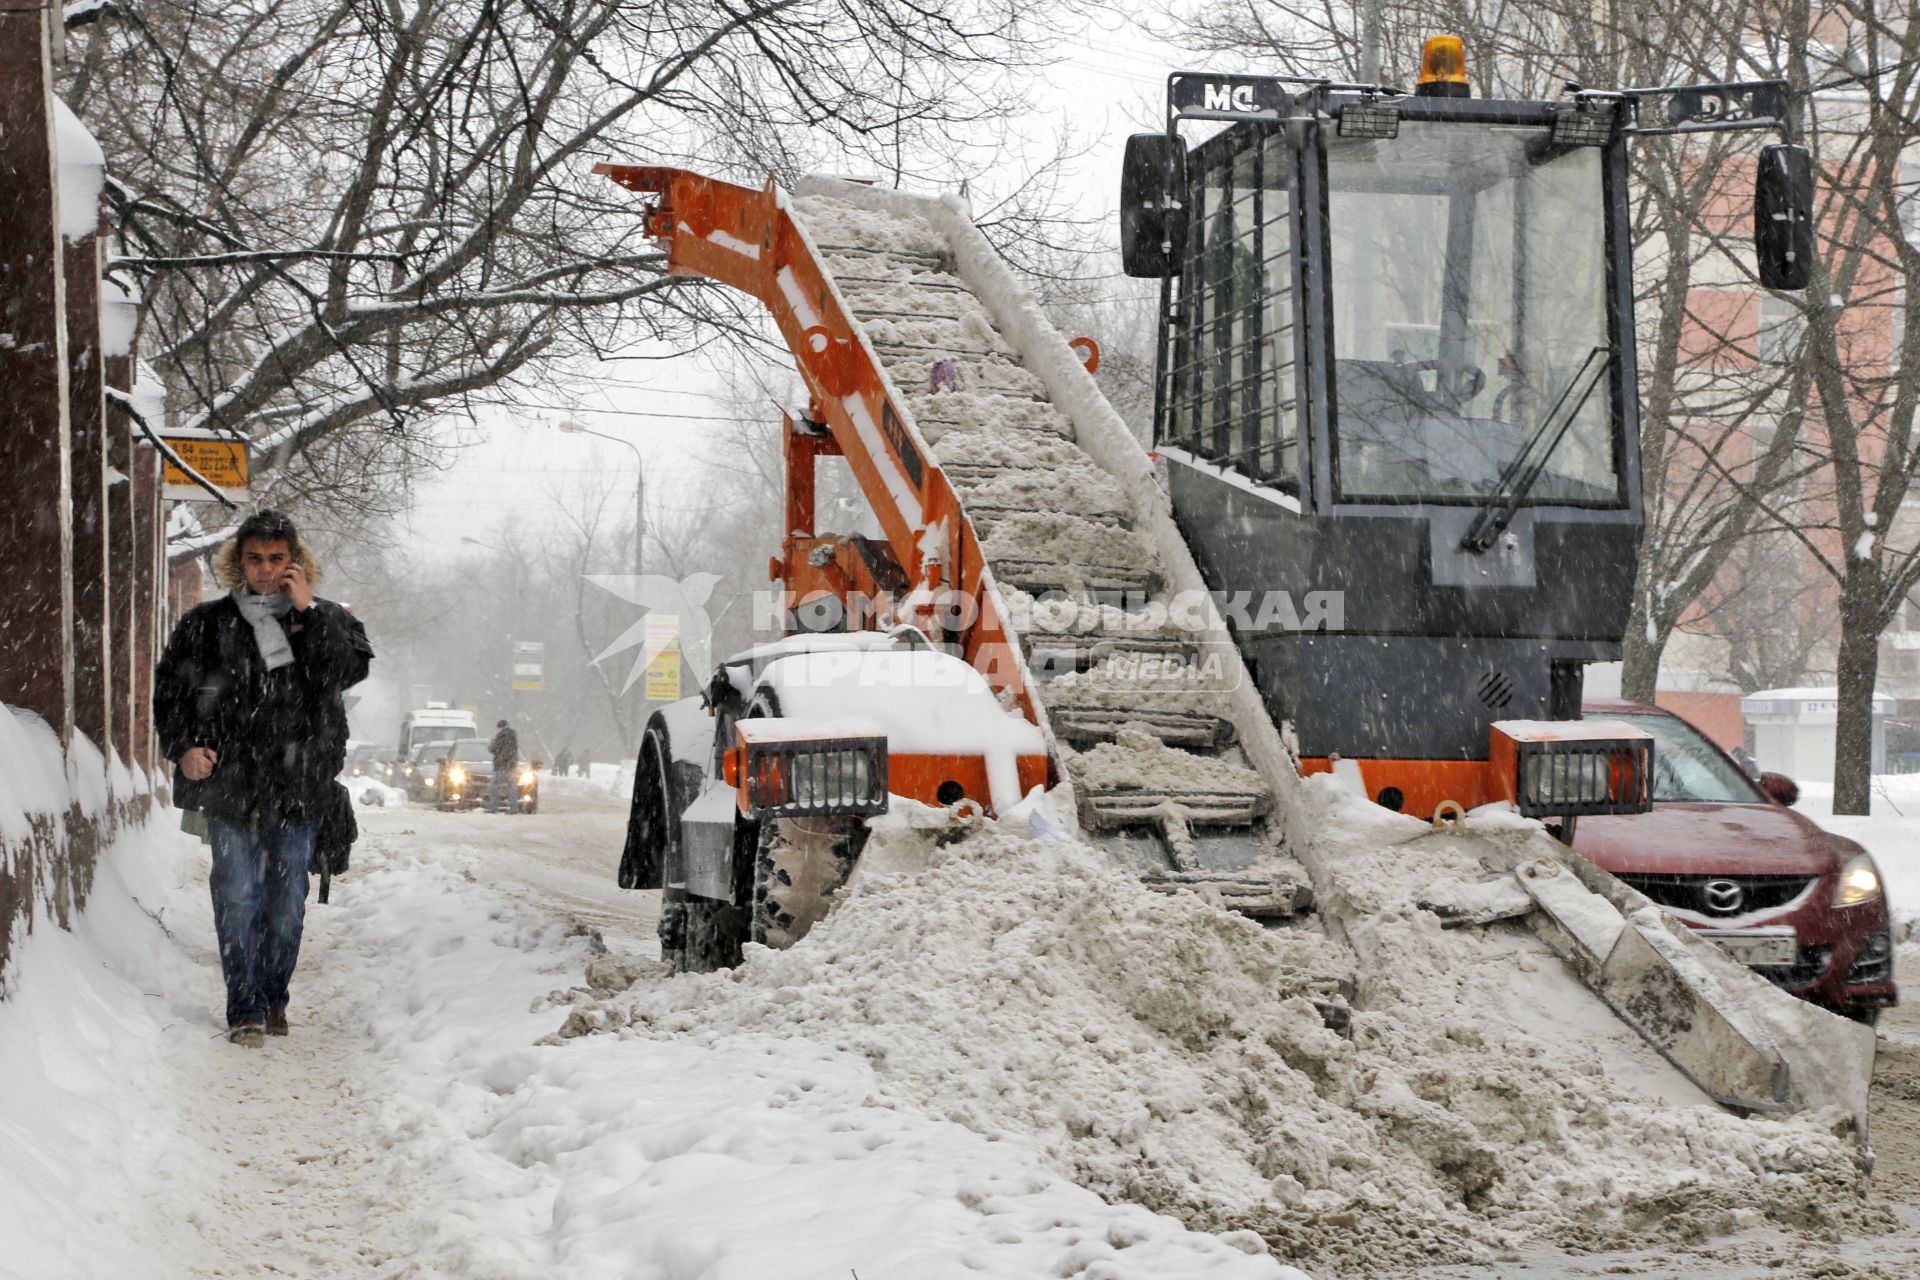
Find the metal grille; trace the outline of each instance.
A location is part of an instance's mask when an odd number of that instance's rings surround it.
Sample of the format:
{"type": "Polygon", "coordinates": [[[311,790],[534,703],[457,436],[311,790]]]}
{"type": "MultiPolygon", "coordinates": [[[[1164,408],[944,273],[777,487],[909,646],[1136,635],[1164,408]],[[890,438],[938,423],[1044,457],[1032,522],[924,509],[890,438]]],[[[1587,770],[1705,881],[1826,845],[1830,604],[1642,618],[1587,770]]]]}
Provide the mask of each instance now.
{"type": "Polygon", "coordinates": [[[1483,674],[1478,683],[1477,690],[1478,696],[1483,705],[1497,711],[1510,704],[1514,696],[1514,680],[1504,672],[1490,671],[1483,674]]]}
{"type": "Polygon", "coordinates": [[[1572,740],[1568,741],[1522,741],[1517,743],[1518,786],[1516,807],[1524,817],[1562,817],[1646,812],[1650,808],[1651,740],[1572,740]]]}
{"type": "Polygon", "coordinates": [[[888,756],[885,738],[749,743],[745,769],[748,803],[756,814],[788,817],[837,814],[873,815],[888,809],[888,756]]]}
{"type": "Polygon", "coordinates": [[[1698,912],[1709,915],[1726,916],[1780,908],[1793,901],[1813,883],[1815,878],[1806,876],[1763,876],[1631,874],[1618,877],[1659,906],[1698,912]],[[1708,885],[1734,884],[1741,891],[1740,904],[1734,911],[1720,909],[1716,904],[1724,899],[1724,895],[1710,897],[1708,885]]]}
{"type": "Polygon", "coordinates": [[[1892,978],[1893,949],[1889,929],[1883,928],[1871,935],[1857,956],[1846,976],[1846,981],[1851,984],[1861,984],[1885,982],[1892,978]]]}
{"type": "Polygon", "coordinates": [[[1179,300],[1170,317],[1162,440],[1284,490],[1298,493],[1300,474],[1296,408],[1291,161],[1282,133],[1249,123],[1227,131],[1192,153],[1189,166],[1187,255],[1179,279],[1179,300]]]}

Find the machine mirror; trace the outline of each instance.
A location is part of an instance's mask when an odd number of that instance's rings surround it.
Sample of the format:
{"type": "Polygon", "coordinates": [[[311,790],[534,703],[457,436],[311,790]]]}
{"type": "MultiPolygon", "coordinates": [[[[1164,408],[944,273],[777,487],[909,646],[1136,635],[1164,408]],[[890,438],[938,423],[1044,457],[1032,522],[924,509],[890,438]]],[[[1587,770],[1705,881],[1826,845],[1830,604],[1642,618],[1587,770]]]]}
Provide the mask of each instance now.
{"type": "Polygon", "coordinates": [[[1762,790],[1770,799],[1784,806],[1793,806],[1799,798],[1799,789],[1797,783],[1791,778],[1777,772],[1768,771],[1761,774],[1760,783],[1762,790]]]}
{"type": "Polygon", "coordinates": [[[1125,274],[1135,277],[1162,278],[1173,272],[1184,255],[1186,224],[1183,196],[1185,184],[1185,150],[1177,137],[1164,134],[1140,134],[1129,137],[1123,157],[1121,191],[1121,247],[1125,274]]]}
{"type": "Polygon", "coordinates": [[[1805,148],[1788,144],[1773,144],[1762,149],[1755,191],[1755,247],[1760,284],[1774,290],[1803,290],[1809,282],[1814,250],[1812,212],[1813,183],[1810,154],[1805,148]]]}

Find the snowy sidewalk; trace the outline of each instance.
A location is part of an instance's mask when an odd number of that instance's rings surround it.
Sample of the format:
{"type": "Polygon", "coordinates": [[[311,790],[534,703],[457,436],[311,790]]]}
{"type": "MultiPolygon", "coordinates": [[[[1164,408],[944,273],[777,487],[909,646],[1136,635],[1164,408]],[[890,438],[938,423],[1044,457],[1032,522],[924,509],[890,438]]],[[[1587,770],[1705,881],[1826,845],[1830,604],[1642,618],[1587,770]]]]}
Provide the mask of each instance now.
{"type": "Polygon", "coordinates": [[[741,1035],[655,1040],[598,1036],[539,1046],[567,1014],[545,996],[580,982],[589,949],[549,919],[443,867],[395,857],[368,840],[330,907],[312,905],[289,1037],[252,1052],[225,1044],[202,851],[162,819],[105,855],[91,904],[72,935],[45,929],[22,943],[0,1032],[0,1277],[42,1280],[107,1276],[625,1277],[634,1280],[784,1280],[904,1277],[1297,1277],[1301,1274],[1133,1206],[1110,1206],[1047,1167],[1032,1150],[881,1104],[865,1060],[803,1041],[741,1035]]]}

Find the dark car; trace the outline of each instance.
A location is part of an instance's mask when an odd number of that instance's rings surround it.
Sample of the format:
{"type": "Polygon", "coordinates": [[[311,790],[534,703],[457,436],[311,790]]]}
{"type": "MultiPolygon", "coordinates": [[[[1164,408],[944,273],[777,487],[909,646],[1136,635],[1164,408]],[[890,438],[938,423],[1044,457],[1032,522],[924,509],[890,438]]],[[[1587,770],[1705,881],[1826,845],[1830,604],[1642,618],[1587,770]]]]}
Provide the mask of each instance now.
{"type": "MultiPolygon", "coordinates": [[[[434,752],[433,799],[441,809],[463,809],[487,804],[494,774],[493,755],[488,741],[462,739],[449,744],[438,744],[434,752]]],[[[532,814],[538,807],[538,764],[517,765],[500,802],[504,811],[532,814]]]]}
{"type": "Polygon", "coordinates": [[[488,743],[478,740],[460,740],[439,746],[437,754],[438,767],[434,783],[434,801],[441,809],[456,809],[473,807],[485,802],[493,775],[492,753],[488,743]]]}
{"type": "Polygon", "coordinates": [[[401,763],[394,784],[405,789],[409,800],[426,801],[436,797],[440,767],[449,745],[444,742],[428,742],[416,747],[409,758],[401,763]]]}
{"type": "Polygon", "coordinates": [[[360,777],[371,776],[384,781],[385,777],[384,771],[379,762],[379,748],[372,745],[364,744],[351,748],[346,760],[344,771],[348,777],[360,777]]]}
{"type": "Polygon", "coordinates": [[[1877,866],[1860,844],[1826,831],[1788,806],[1797,798],[1797,785],[1777,773],[1754,778],[1694,726],[1664,710],[1630,701],[1593,699],[1584,703],[1587,717],[1623,720],[1655,737],[1654,807],[1642,815],[1580,818],[1573,847],[1770,980],[1798,996],[1868,1022],[1896,1002],[1889,914],[1877,866]]]}

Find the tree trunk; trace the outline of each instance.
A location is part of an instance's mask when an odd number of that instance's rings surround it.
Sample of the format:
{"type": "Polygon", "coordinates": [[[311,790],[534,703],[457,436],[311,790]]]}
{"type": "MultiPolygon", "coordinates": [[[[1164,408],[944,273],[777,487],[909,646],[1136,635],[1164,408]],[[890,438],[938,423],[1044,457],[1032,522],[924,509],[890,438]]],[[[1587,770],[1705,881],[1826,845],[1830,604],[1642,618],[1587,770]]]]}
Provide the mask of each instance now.
{"type": "Polygon", "coordinates": [[[1879,576],[1875,565],[1852,562],[1841,592],[1841,635],[1838,659],[1838,699],[1836,715],[1833,814],[1838,815],[1866,815],[1870,813],[1874,694],[1877,676],[1881,622],[1875,603],[1879,576]]]}
{"type": "Polygon", "coordinates": [[[1653,705],[1665,645],[1671,636],[1671,632],[1655,630],[1658,638],[1650,638],[1646,621],[1637,608],[1623,638],[1623,666],[1620,690],[1621,697],[1653,705]]]}

